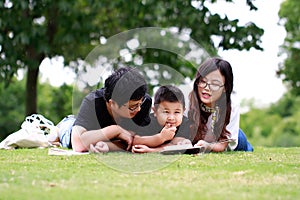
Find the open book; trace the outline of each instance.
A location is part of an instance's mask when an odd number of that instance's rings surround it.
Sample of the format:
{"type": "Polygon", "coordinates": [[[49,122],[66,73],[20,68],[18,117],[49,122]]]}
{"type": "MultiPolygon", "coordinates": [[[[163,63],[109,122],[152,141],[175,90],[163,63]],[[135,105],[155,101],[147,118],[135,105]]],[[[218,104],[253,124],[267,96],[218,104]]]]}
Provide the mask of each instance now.
{"type": "MultiPolygon", "coordinates": [[[[176,154],[192,154],[205,153],[205,147],[201,146],[194,146],[191,144],[184,144],[182,145],[173,145],[164,147],[164,148],[160,153],[167,155],[176,154]]],[[[235,139],[233,139],[229,138],[229,139],[222,140],[215,142],[209,143],[211,144],[215,144],[229,142],[227,143],[235,142],[235,139]]]]}
{"type": "Polygon", "coordinates": [[[182,145],[177,145],[165,146],[164,148],[160,153],[165,155],[180,154],[196,154],[201,153],[205,151],[205,148],[200,146],[196,146],[195,148],[192,144],[184,144],[182,145]]]}
{"type": "Polygon", "coordinates": [[[60,156],[64,156],[79,155],[85,155],[90,153],[88,152],[76,152],[72,150],[70,150],[58,148],[52,147],[54,148],[49,148],[48,153],[48,155],[60,156]]]}

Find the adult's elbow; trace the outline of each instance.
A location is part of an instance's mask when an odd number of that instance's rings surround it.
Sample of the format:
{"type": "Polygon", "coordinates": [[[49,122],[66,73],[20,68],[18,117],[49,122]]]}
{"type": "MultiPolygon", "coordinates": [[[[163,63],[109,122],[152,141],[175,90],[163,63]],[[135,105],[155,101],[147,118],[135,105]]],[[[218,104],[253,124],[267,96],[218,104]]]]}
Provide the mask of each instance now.
{"type": "Polygon", "coordinates": [[[72,149],[76,152],[86,152],[90,149],[85,145],[83,145],[82,141],[81,136],[85,130],[84,128],[76,126],[75,125],[72,129],[71,141],[72,145],[72,149]]]}

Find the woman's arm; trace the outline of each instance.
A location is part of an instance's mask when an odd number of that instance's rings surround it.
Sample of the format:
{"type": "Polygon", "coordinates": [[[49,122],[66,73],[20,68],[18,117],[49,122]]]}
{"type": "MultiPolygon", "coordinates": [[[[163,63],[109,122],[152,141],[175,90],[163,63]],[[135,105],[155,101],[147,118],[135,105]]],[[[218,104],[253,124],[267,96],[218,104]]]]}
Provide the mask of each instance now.
{"type": "Polygon", "coordinates": [[[221,152],[225,151],[228,145],[228,142],[219,142],[209,143],[203,140],[199,140],[194,146],[202,146],[204,147],[206,152],[221,152]]]}

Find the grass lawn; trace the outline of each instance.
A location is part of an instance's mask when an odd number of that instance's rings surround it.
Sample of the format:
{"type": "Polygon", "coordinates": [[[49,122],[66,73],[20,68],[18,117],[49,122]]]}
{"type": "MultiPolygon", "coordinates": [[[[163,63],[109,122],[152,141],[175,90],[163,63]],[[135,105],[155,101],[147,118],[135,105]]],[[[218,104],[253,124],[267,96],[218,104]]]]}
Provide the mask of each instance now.
{"type": "Polygon", "coordinates": [[[256,147],[254,153],[236,152],[214,153],[195,155],[178,155],[144,154],[115,153],[99,154],[92,154],[77,156],[48,156],[48,149],[32,149],[0,150],[0,199],[108,199],[173,199],[276,199],[300,199],[300,148],[270,148],[256,147]]]}

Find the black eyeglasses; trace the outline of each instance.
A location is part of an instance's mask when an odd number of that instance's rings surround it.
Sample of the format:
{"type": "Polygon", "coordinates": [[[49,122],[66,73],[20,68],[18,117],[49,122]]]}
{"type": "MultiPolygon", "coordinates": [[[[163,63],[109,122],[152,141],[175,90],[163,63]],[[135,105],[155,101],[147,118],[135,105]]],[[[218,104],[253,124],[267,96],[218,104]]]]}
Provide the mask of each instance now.
{"type": "Polygon", "coordinates": [[[128,106],[124,104],[123,106],[127,108],[129,111],[133,112],[137,110],[137,109],[141,107],[146,100],[146,98],[144,97],[141,103],[139,103],[130,107],[128,107],[128,106]]]}
{"type": "Polygon", "coordinates": [[[210,90],[214,91],[218,91],[221,87],[224,87],[224,83],[223,85],[215,83],[209,83],[203,80],[200,80],[198,84],[197,83],[198,87],[203,88],[207,87],[208,86],[210,90]]]}

